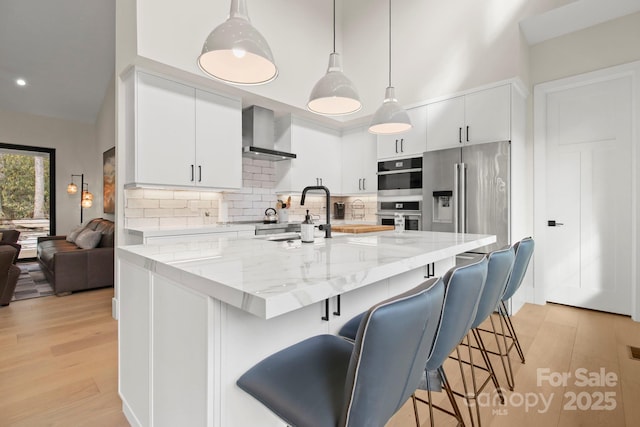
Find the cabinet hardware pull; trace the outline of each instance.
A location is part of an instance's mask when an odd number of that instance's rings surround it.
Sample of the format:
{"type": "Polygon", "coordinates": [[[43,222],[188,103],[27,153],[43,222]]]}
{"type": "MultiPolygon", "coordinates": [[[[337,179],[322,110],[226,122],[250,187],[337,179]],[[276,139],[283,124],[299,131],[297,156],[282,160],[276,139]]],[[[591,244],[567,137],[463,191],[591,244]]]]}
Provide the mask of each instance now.
{"type": "Polygon", "coordinates": [[[435,264],[433,263],[429,264],[427,264],[426,269],[426,276],[423,278],[430,278],[435,276],[435,264]]]}
{"type": "Polygon", "coordinates": [[[336,316],[340,316],[341,314],[341,304],[340,295],[337,295],[337,310],[332,313],[336,316]]]}
{"type": "Polygon", "coordinates": [[[323,183],[323,178],[320,178],[320,184],[322,187],[323,183]]]}
{"type": "Polygon", "coordinates": [[[202,168],[200,164],[198,167],[199,178],[198,176],[198,182],[201,182],[202,180],[202,168]]]}
{"type": "Polygon", "coordinates": [[[395,152],[398,153],[398,141],[396,138],[395,143],[395,152]]]}
{"type": "Polygon", "coordinates": [[[325,299],[325,316],[321,317],[321,320],[328,321],[329,319],[329,299],[325,299]]]}
{"type": "Polygon", "coordinates": [[[462,143],[462,127],[459,127],[459,143],[462,143]]]}
{"type": "Polygon", "coordinates": [[[367,191],[366,190],[365,182],[366,178],[362,178],[362,190],[363,190],[367,191]]]}
{"type": "Polygon", "coordinates": [[[195,171],[194,173],[194,165],[191,165],[191,182],[193,182],[195,178],[194,175],[195,171]]]}
{"type": "Polygon", "coordinates": [[[359,190],[362,190],[361,185],[362,187],[362,179],[359,179],[359,190]]]}
{"type": "Polygon", "coordinates": [[[466,141],[469,142],[469,126],[466,126],[466,141]]]}
{"type": "Polygon", "coordinates": [[[402,154],[404,151],[403,147],[403,143],[404,139],[402,138],[400,141],[400,148],[402,154]]]}

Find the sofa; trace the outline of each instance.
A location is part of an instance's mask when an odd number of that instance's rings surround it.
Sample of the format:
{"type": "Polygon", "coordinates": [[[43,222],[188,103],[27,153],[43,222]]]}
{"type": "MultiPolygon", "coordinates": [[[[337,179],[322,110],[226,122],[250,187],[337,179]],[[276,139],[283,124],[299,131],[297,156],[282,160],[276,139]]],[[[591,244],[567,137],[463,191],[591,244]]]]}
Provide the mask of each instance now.
{"type": "Polygon", "coordinates": [[[70,292],[114,286],[114,222],[101,218],[96,218],[91,220],[85,225],[74,230],[66,236],[47,236],[38,238],[37,247],[37,259],[45,275],[51,284],[55,294],[59,296],[71,294],[70,292]]]}
{"type": "Polygon", "coordinates": [[[17,282],[21,272],[20,268],[16,266],[13,262],[16,255],[16,250],[13,246],[5,245],[0,247],[0,306],[5,306],[9,304],[13,297],[17,282]]]}

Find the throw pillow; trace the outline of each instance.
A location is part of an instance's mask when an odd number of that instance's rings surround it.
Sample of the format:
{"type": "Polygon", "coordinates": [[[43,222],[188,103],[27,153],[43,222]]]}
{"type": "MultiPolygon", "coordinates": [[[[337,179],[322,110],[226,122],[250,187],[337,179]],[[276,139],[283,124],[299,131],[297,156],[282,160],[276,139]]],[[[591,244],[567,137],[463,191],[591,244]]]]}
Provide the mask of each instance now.
{"type": "Polygon", "coordinates": [[[91,249],[96,247],[99,243],[102,235],[100,231],[96,231],[88,229],[84,229],[75,239],[75,244],[79,247],[83,249],[91,249]]]}
{"type": "Polygon", "coordinates": [[[79,225],[74,229],[67,235],[66,240],[69,242],[74,243],[76,239],[81,232],[84,228],[83,225],[79,225]]]}

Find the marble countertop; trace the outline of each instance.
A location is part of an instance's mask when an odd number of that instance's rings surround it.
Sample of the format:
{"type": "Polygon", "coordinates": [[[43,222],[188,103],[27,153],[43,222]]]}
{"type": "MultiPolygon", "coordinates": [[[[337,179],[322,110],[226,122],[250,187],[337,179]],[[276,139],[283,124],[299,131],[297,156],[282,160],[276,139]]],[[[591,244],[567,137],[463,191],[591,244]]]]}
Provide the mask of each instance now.
{"type": "Polygon", "coordinates": [[[213,237],[206,241],[165,244],[153,244],[118,247],[118,256],[200,292],[260,317],[268,319],[431,263],[495,242],[495,236],[485,235],[408,231],[400,233],[386,231],[363,235],[337,234],[332,239],[316,238],[314,243],[303,243],[299,240],[283,241],[269,241],[268,236],[240,239],[213,237]]]}

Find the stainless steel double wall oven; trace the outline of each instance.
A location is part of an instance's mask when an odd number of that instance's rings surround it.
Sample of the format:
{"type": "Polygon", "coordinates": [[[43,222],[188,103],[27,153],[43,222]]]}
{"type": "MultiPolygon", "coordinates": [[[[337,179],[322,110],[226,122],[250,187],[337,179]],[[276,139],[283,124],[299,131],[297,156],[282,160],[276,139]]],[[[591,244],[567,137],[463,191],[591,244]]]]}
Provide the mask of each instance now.
{"type": "Polygon", "coordinates": [[[403,159],[387,160],[378,162],[378,223],[382,225],[394,225],[395,214],[404,215],[405,230],[422,230],[423,170],[422,172],[423,156],[403,159]]]}

